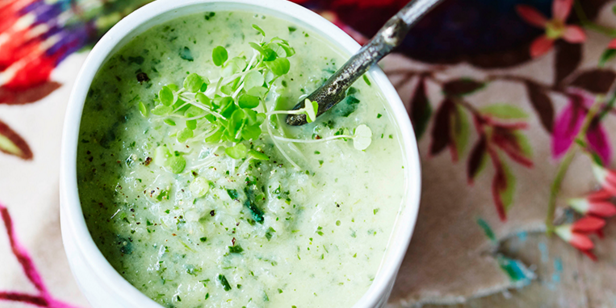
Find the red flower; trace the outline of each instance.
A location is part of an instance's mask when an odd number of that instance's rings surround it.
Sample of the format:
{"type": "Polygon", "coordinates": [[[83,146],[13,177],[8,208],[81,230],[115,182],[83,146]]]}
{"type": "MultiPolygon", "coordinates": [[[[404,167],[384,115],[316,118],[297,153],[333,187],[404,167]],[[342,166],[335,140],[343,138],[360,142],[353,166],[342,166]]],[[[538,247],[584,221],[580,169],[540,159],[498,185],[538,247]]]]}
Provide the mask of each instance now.
{"type": "Polygon", "coordinates": [[[610,217],[616,215],[616,206],[609,201],[613,196],[607,191],[602,189],[598,191],[591,194],[585,198],[570,199],[568,203],[574,210],[582,214],[586,215],[590,215],[602,217],[610,217]]]}
{"type": "Polygon", "coordinates": [[[616,196],[616,170],[607,169],[601,166],[596,163],[593,163],[592,167],[594,175],[599,183],[605,191],[614,196],[616,196]]]}
{"type": "Polygon", "coordinates": [[[530,51],[532,57],[535,58],[544,54],[551,50],[556,40],[562,38],[571,43],[580,43],[586,41],[586,35],[581,27],[574,25],[567,25],[565,22],[571,11],[573,0],[554,0],[552,11],[552,19],[549,20],[533,7],[526,5],[518,5],[516,9],[521,18],[531,25],[535,26],[539,28],[545,29],[545,34],[538,38],[532,43],[530,51]]]}
{"type": "Polygon", "coordinates": [[[568,243],[582,252],[594,260],[596,260],[596,256],[590,250],[594,248],[594,244],[587,234],[589,234],[597,232],[605,226],[605,220],[596,217],[588,216],[579,220],[572,224],[567,224],[556,227],[554,231],[556,234],[568,243]]]}

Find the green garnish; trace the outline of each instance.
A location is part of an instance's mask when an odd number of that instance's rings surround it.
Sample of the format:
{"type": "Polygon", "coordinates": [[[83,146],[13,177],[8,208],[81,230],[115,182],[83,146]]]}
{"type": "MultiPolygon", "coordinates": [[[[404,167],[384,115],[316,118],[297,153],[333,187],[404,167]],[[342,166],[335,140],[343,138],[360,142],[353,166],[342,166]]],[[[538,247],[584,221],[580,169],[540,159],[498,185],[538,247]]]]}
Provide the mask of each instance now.
{"type": "Polygon", "coordinates": [[[145,117],[147,117],[148,113],[148,111],[145,105],[141,100],[139,103],[139,110],[141,114],[145,117]]]}
{"type": "Polygon", "coordinates": [[[239,254],[239,253],[243,252],[243,249],[239,244],[237,245],[227,247],[229,248],[229,253],[235,254],[239,254]]]}
{"type": "Polygon", "coordinates": [[[224,275],[220,274],[218,275],[218,279],[222,286],[225,291],[228,291],[232,289],[228,281],[224,275]]]}
{"type": "Polygon", "coordinates": [[[213,50],[212,54],[213,62],[216,66],[220,66],[224,64],[227,61],[228,57],[228,53],[226,49],[222,46],[218,46],[213,49],[213,50]]]}
{"type": "MultiPolygon", "coordinates": [[[[259,32],[261,38],[259,42],[249,42],[254,52],[250,58],[242,55],[231,58],[226,48],[222,46],[215,47],[212,52],[212,62],[221,70],[219,78],[211,81],[206,77],[197,73],[191,73],[185,78],[181,89],[174,84],[167,84],[160,89],[154,103],[154,108],[150,110],[151,114],[173,128],[171,134],[176,136],[178,143],[204,142],[224,146],[226,155],[234,159],[245,159],[270,160],[269,156],[259,151],[249,149],[248,142],[259,139],[263,133],[262,126],[266,119],[267,134],[273,139],[274,145],[280,152],[296,169],[301,169],[282,149],[276,140],[296,142],[300,141],[273,135],[273,128],[278,131],[277,124],[270,116],[280,114],[305,114],[308,122],[314,122],[318,113],[318,102],[306,100],[303,108],[298,110],[267,110],[265,100],[277,79],[289,72],[291,68],[291,63],[288,58],[294,55],[295,51],[286,40],[276,37],[266,41],[266,32],[256,24],[252,27],[259,32]]],[[[156,163],[175,173],[183,172],[187,164],[181,153],[173,154],[164,146],[157,149],[155,159],[156,163]]],[[[352,138],[357,149],[364,149],[368,146],[371,135],[360,124],[354,136],[345,135],[319,140],[305,140],[309,142],[352,138]]],[[[262,221],[262,214],[254,204],[250,204],[253,215],[262,221]]],[[[140,113],[146,116],[149,112],[144,102],[138,104],[140,113]]],[[[197,196],[208,192],[204,187],[200,190],[195,187],[197,196]]],[[[190,53],[190,49],[181,51],[190,53]]]]}

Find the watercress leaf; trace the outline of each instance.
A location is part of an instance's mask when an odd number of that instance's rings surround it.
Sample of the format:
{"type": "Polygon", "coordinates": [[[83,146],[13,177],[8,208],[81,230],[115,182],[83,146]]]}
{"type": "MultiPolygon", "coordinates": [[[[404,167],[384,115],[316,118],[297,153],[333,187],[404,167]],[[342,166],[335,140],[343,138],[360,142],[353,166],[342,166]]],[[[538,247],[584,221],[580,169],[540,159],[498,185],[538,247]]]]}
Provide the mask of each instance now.
{"type": "Polygon", "coordinates": [[[238,73],[243,71],[246,68],[247,64],[246,60],[242,57],[235,57],[231,59],[224,65],[224,68],[222,74],[225,77],[231,76],[238,73]]]}
{"type": "Polygon", "coordinates": [[[196,198],[198,198],[202,197],[206,195],[210,188],[210,182],[204,178],[202,177],[197,177],[190,185],[189,187],[191,191],[196,198]]]}
{"type": "Polygon", "coordinates": [[[270,62],[266,62],[267,67],[277,76],[281,76],[286,74],[289,72],[290,68],[290,63],[288,59],[286,58],[278,58],[270,62]]]}
{"type": "Polygon", "coordinates": [[[169,119],[165,119],[163,122],[168,125],[172,126],[176,126],[176,124],[173,120],[169,119]]]}
{"type": "Polygon", "coordinates": [[[196,129],[197,125],[197,120],[187,120],[186,123],[187,128],[191,129],[192,130],[196,129]]]}
{"type": "Polygon", "coordinates": [[[266,119],[266,115],[263,113],[258,113],[257,116],[257,120],[256,120],[258,125],[262,124],[265,120],[266,119]]]}
{"type": "Polygon", "coordinates": [[[258,44],[253,42],[249,42],[249,45],[254,49],[261,54],[265,53],[264,52],[263,48],[258,44]]]}
{"type": "Polygon", "coordinates": [[[371,143],[372,136],[372,132],[370,128],[364,124],[358,126],[355,130],[355,134],[353,140],[354,145],[355,149],[360,150],[364,150],[368,148],[371,143]]]}
{"type": "Polygon", "coordinates": [[[265,48],[270,49],[276,53],[277,57],[286,57],[287,55],[287,54],[284,48],[281,47],[280,44],[276,43],[270,43],[266,45],[265,44],[265,48]]]}
{"type": "Polygon", "coordinates": [[[244,120],[246,116],[243,110],[241,109],[236,109],[233,113],[229,120],[228,124],[227,129],[231,135],[235,138],[235,134],[240,130],[243,124],[244,120]]]}
{"type": "Polygon", "coordinates": [[[225,149],[225,153],[230,157],[236,159],[240,159],[245,158],[248,152],[247,148],[246,147],[243,143],[240,143],[232,147],[229,147],[225,149]]]}
{"type": "MultiPolygon", "coordinates": [[[[202,104],[206,105],[207,106],[212,107],[211,99],[208,97],[203,93],[200,92],[195,95],[196,100],[202,104]]],[[[196,107],[194,107],[194,108],[195,108],[202,110],[196,107]]]]}
{"type": "Polygon", "coordinates": [[[172,107],[163,105],[157,105],[153,110],[152,108],[151,113],[155,115],[161,116],[166,115],[172,112],[173,111],[172,107]]]}
{"type": "Polygon", "coordinates": [[[264,160],[268,161],[270,159],[269,156],[265,155],[265,154],[254,150],[250,150],[248,153],[248,156],[252,158],[260,160],[264,160]]]}
{"type": "Polygon", "coordinates": [[[166,146],[160,146],[156,148],[154,156],[154,163],[159,166],[165,166],[166,164],[167,159],[170,157],[170,153],[166,146]]]}
{"type": "Polygon", "coordinates": [[[262,87],[264,83],[264,77],[259,71],[255,70],[250,72],[245,76],[244,81],[244,89],[247,91],[253,88],[258,87],[262,87]]]}
{"type": "Polygon", "coordinates": [[[244,127],[244,128],[241,133],[241,137],[245,140],[252,140],[257,139],[261,136],[262,131],[259,125],[251,125],[244,127]]]}
{"type": "Polygon", "coordinates": [[[259,114],[255,111],[251,109],[246,109],[248,108],[244,109],[243,110],[245,114],[245,117],[247,121],[247,125],[252,125],[261,124],[257,122],[259,121],[258,120],[257,115],[259,114]]]}
{"type": "Polygon", "coordinates": [[[258,26],[254,24],[251,26],[256,30],[263,36],[265,37],[265,33],[264,30],[263,30],[258,26]]]}
{"type": "Polygon", "coordinates": [[[223,97],[220,103],[220,113],[223,117],[228,118],[232,115],[236,108],[237,108],[232,97],[223,97]]]}
{"type": "Polygon", "coordinates": [[[258,106],[260,102],[259,98],[251,95],[246,94],[242,94],[239,98],[238,102],[240,107],[243,108],[254,108],[258,106]]]}
{"type": "Polygon", "coordinates": [[[306,118],[308,123],[310,123],[316,120],[316,118],[318,110],[318,103],[314,101],[310,101],[309,99],[306,99],[304,103],[304,107],[300,109],[300,111],[306,114],[306,118]]]}
{"type": "Polygon", "coordinates": [[[148,113],[148,110],[144,103],[141,100],[139,103],[139,110],[142,115],[142,116],[147,117],[148,113]]]}
{"type": "Polygon", "coordinates": [[[259,87],[254,87],[247,91],[247,94],[261,98],[269,91],[268,88],[261,86],[259,87]]]}
{"type": "Polygon", "coordinates": [[[174,102],[174,94],[171,88],[168,84],[167,86],[163,86],[161,90],[159,92],[159,98],[161,102],[164,106],[171,106],[174,102]]]}
{"type": "Polygon", "coordinates": [[[173,173],[178,174],[183,172],[186,166],[186,161],[183,157],[182,155],[171,155],[167,160],[166,164],[166,168],[169,170],[173,173]]]}
{"type": "Polygon", "coordinates": [[[208,120],[211,123],[215,123],[217,121],[217,117],[215,115],[211,114],[208,114],[203,117],[208,120]]]}
{"type": "Polygon", "coordinates": [[[191,105],[186,103],[184,100],[180,99],[178,99],[172,107],[174,111],[174,112],[178,112],[183,113],[187,110],[188,110],[191,105]]]}
{"type": "Polygon", "coordinates": [[[165,85],[174,92],[175,92],[179,91],[179,87],[176,85],[172,83],[165,85]]]}
{"type": "Polygon", "coordinates": [[[285,54],[286,52],[286,57],[290,57],[294,55],[295,53],[295,49],[287,45],[279,44],[279,45],[283,50],[284,48],[285,54]]]}
{"type": "Polygon", "coordinates": [[[217,66],[221,66],[227,61],[228,57],[228,53],[226,49],[222,46],[218,46],[213,49],[212,55],[213,63],[217,66]]]}
{"type": "Polygon", "coordinates": [[[234,91],[233,83],[228,83],[230,84],[225,85],[220,88],[220,91],[224,94],[228,95],[232,95],[234,91]]]}
{"type": "Polygon", "coordinates": [[[221,142],[222,135],[224,131],[224,128],[221,126],[212,134],[205,138],[206,143],[217,143],[221,142]]]}
{"type": "Polygon", "coordinates": [[[186,127],[178,132],[177,134],[177,138],[178,142],[183,143],[187,142],[186,141],[194,136],[194,134],[193,130],[188,127],[186,127]]]}
{"type": "Polygon", "coordinates": [[[191,92],[198,92],[205,83],[204,79],[199,75],[195,73],[192,73],[185,78],[184,83],[183,85],[185,89],[191,92]]]}

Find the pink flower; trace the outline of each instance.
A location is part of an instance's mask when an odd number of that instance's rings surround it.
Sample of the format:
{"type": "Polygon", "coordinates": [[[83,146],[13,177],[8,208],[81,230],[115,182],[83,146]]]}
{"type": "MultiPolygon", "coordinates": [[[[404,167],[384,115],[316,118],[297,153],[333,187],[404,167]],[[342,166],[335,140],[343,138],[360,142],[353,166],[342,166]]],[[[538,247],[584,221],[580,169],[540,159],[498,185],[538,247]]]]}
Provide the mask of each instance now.
{"type": "Polygon", "coordinates": [[[520,5],[516,6],[516,10],[521,18],[531,25],[540,28],[545,29],[545,34],[536,39],[531,46],[530,52],[533,59],[540,56],[551,50],[556,40],[562,38],[571,43],[580,43],[586,41],[586,35],[581,27],[574,25],[567,25],[565,22],[571,11],[574,0],[553,0],[552,19],[548,20],[544,15],[531,6],[525,5],[520,5]]]}
{"type": "Polygon", "coordinates": [[[616,206],[609,201],[613,196],[607,191],[602,189],[598,191],[591,194],[585,198],[577,198],[568,200],[568,204],[576,211],[584,215],[589,215],[601,217],[610,217],[616,215],[616,206]]]}
{"type": "MultiPolygon", "coordinates": [[[[589,109],[595,101],[595,97],[588,93],[582,90],[571,88],[568,92],[569,101],[567,106],[563,110],[556,118],[553,129],[552,140],[552,151],[553,157],[557,158],[561,156],[570,148],[579,132],[589,109]]],[[[603,163],[608,163],[611,159],[612,152],[608,138],[607,133],[599,121],[595,121],[589,128],[586,134],[586,138],[590,149],[599,155],[603,163]]]]}
{"type": "Polygon", "coordinates": [[[604,190],[614,196],[616,196],[616,170],[607,169],[597,163],[593,163],[592,168],[594,174],[597,180],[604,190]]]}
{"type": "Polygon", "coordinates": [[[587,234],[595,233],[601,230],[606,224],[604,220],[600,218],[588,216],[579,220],[572,224],[567,224],[556,227],[554,231],[559,237],[591,258],[591,259],[596,260],[596,256],[590,251],[594,248],[594,244],[587,234]]]}

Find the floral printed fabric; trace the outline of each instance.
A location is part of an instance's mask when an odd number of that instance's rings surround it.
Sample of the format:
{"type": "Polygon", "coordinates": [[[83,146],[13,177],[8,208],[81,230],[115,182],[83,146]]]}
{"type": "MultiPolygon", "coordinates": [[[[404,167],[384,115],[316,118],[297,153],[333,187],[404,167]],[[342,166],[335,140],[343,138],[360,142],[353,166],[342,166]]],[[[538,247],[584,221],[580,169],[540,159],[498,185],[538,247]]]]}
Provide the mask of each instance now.
{"type": "MultiPolygon", "coordinates": [[[[534,8],[534,16],[558,17],[571,24],[570,12],[553,12],[552,1],[538,0],[502,1],[480,0],[447,0],[414,28],[397,55],[386,58],[382,64],[406,105],[417,135],[422,156],[423,182],[422,203],[417,227],[392,295],[391,306],[431,302],[455,302],[529,284],[537,275],[528,269],[537,261],[533,259],[518,260],[502,247],[509,237],[520,232],[543,230],[550,186],[558,162],[574,143],[585,117],[597,96],[608,91],[616,78],[613,64],[597,69],[597,58],[608,44],[608,38],[589,34],[582,46],[578,36],[549,36],[549,43],[541,37],[549,25],[522,19],[515,7],[520,4],[534,8]]],[[[0,295],[0,307],[87,307],[72,278],[62,248],[59,226],[57,184],[60,136],[64,108],[70,88],[85,54],[69,55],[78,49],[92,43],[119,18],[148,1],[116,1],[106,5],[99,1],[67,1],[5,0],[0,5],[0,33],[10,35],[11,40],[0,42],[0,195],[4,224],[0,229],[0,263],[0,295]],[[89,18],[58,19],[59,14],[67,11],[89,18]],[[79,4],[99,4],[97,11],[79,11],[79,4]],[[7,228],[9,219],[14,232],[7,228]]],[[[366,42],[407,0],[295,0],[301,4],[317,11],[361,42],[366,42]]],[[[608,113],[606,120],[593,123],[586,133],[589,146],[606,165],[612,161],[616,127],[608,113]]],[[[575,160],[563,185],[563,193],[557,204],[564,206],[566,197],[575,197],[591,191],[595,186],[589,163],[581,158],[575,160]]],[[[609,9],[603,0],[582,2],[582,8],[590,20],[609,9]]],[[[597,252],[600,262],[609,262],[611,245],[597,252]]],[[[565,300],[578,300],[578,292],[563,292],[565,300]]],[[[598,303],[608,303],[609,296],[598,293],[594,297],[598,303]]],[[[562,255],[577,255],[576,250],[561,250],[562,255]]],[[[608,283],[605,289],[616,287],[608,283]]]]}

